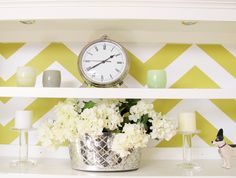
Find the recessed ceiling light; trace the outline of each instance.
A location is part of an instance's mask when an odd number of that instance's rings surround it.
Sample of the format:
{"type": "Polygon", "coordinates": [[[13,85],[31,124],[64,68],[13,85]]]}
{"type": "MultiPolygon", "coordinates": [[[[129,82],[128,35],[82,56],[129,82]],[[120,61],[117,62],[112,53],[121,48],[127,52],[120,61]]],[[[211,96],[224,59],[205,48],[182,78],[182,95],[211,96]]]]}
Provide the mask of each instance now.
{"type": "Polygon", "coordinates": [[[187,21],[182,21],[182,24],[188,26],[197,24],[197,21],[191,21],[185,20],[187,21]]]}
{"type": "Polygon", "coordinates": [[[35,23],[37,21],[33,20],[23,20],[19,21],[19,22],[26,25],[30,25],[35,23]]]}

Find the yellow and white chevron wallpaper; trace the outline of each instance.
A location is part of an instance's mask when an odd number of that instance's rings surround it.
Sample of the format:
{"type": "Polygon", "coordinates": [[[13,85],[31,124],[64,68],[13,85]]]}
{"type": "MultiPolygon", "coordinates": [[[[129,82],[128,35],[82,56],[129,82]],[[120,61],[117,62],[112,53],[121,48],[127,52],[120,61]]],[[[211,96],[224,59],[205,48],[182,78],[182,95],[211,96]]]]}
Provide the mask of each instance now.
{"type": "MultiPolygon", "coordinates": [[[[129,87],[141,87],[145,86],[146,80],[146,72],[150,69],[164,69],[167,71],[168,79],[167,87],[174,88],[236,88],[236,45],[176,44],[142,44],[124,43],[131,59],[131,68],[128,76],[124,82],[129,87]]],[[[59,69],[62,73],[62,86],[67,87],[76,87],[80,86],[82,81],[77,69],[77,57],[84,44],[78,43],[0,43],[0,86],[16,86],[15,77],[16,67],[25,65],[32,66],[37,69],[37,80],[36,87],[41,87],[42,72],[47,69],[59,69]]],[[[236,100],[156,100],[155,103],[156,110],[168,115],[168,116],[176,118],[179,112],[184,111],[197,111],[197,125],[201,132],[199,135],[194,136],[194,145],[200,147],[206,147],[211,146],[210,142],[215,136],[218,128],[224,128],[227,141],[236,143],[236,100]]],[[[0,144],[14,144],[17,140],[17,134],[11,130],[14,124],[14,113],[16,110],[27,109],[34,111],[34,126],[37,127],[46,119],[54,116],[52,108],[60,99],[14,98],[0,98],[0,144]]],[[[169,142],[162,142],[157,146],[164,147],[176,147],[181,146],[181,138],[178,134],[169,142]]],[[[36,144],[36,134],[32,134],[30,141],[31,144],[36,144]]]]}

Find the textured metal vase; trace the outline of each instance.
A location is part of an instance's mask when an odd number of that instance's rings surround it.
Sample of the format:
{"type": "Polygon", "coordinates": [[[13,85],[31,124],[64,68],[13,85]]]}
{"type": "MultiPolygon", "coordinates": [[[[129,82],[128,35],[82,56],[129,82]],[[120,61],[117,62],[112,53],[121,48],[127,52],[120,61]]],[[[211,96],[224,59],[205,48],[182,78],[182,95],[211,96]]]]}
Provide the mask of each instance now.
{"type": "Polygon", "coordinates": [[[110,133],[105,133],[102,135],[95,138],[88,135],[86,135],[76,142],[70,143],[69,149],[70,153],[71,163],[72,168],[77,170],[92,171],[102,171],[106,172],[117,171],[126,171],[135,170],[139,168],[140,158],[141,158],[141,154],[140,150],[133,150],[129,155],[125,157],[121,157],[116,153],[111,150],[111,147],[114,136],[110,133]]]}

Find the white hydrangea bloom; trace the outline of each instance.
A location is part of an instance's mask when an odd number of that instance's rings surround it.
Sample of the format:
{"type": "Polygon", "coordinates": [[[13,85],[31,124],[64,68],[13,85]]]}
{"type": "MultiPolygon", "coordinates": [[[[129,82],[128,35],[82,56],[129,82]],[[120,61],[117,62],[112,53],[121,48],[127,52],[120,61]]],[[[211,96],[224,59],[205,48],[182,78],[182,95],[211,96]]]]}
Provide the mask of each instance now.
{"type": "Polygon", "coordinates": [[[79,113],[83,110],[82,109],[84,106],[85,105],[84,102],[78,99],[74,98],[68,98],[70,99],[66,99],[64,103],[66,103],[73,106],[75,111],[78,113],[79,113]]]}
{"type": "Polygon", "coordinates": [[[122,157],[124,157],[128,155],[134,149],[146,147],[149,137],[149,135],[147,135],[145,130],[141,124],[125,124],[124,128],[123,129],[123,133],[116,134],[113,141],[112,146],[112,150],[117,153],[122,157]]]}
{"type": "Polygon", "coordinates": [[[81,135],[86,133],[92,135],[101,135],[104,128],[112,131],[113,130],[117,129],[121,122],[123,122],[123,118],[118,111],[118,107],[117,109],[115,105],[114,106],[110,106],[100,102],[100,103],[92,108],[88,109],[86,109],[81,113],[78,121],[77,122],[77,129],[81,135]]]}
{"type": "Polygon", "coordinates": [[[43,145],[48,146],[52,146],[56,147],[65,142],[66,141],[74,141],[78,136],[79,135],[76,128],[76,121],[78,120],[79,114],[79,113],[84,105],[82,101],[80,101],[77,99],[68,99],[63,102],[59,102],[55,107],[56,116],[56,120],[50,121],[52,120],[50,120],[41,127],[39,131],[40,135],[39,138],[40,136],[39,142],[43,145]]]}
{"type": "Polygon", "coordinates": [[[155,112],[153,108],[153,104],[148,103],[144,102],[146,101],[140,100],[137,104],[131,107],[130,110],[129,120],[136,122],[137,122],[137,120],[141,118],[144,115],[148,114],[149,117],[152,117],[155,112]]]}
{"type": "Polygon", "coordinates": [[[130,152],[132,148],[132,147],[128,141],[127,142],[128,138],[127,134],[121,133],[117,134],[116,134],[113,140],[112,146],[112,150],[118,154],[122,157],[124,157],[130,154],[130,152]]]}
{"type": "Polygon", "coordinates": [[[97,107],[92,107],[94,108],[86,109],[81,113],[81,114],[78,120],[77,121],[77,129],[80,135],[88,134],[92,136],[99,135],[101,135],[103,130],[103,124],[104,126],[103,119],[98,118],[97,115],[97,107]]]}
{"type": "MultiPolygon", "coordinates": [[[[77,111],[79,107],[79,106],[82,107],[82,104],[81,104],[75,100],[66,100],[65,102],[61,102],[55,107],[56,111],[56,115],[57,119],[54,123],[52,129],[56,134],[58,139],[62,141],[63,142],[66,140],[73,141],[75,137],[77,137],[78,136],[76,128],[76,121],[77,121],[79,117],[79,113],[77,111]]],[[[81,109],[81,108],[79,109],[80,111],[81,109]]]]}
{"type": "Polygon", "coordinates": [[[104,128],[111,130],[113,130],[117,129],[121,122],[123,122],[123,116],[122,118],[117,107],[115,106],[117,105],[111,105],[111,106],[103,104],[99,104],[97,108],[99,116],[104,120],[104,128]]]}
{"type": "Polygon", "coordinates": [[[170,120],[168,120],[164,117],[160,115],[157,115],[157,117],[155,117],[150,121],[152,124],[153,125],[149,128],[152,130],[151,135],[150,133],[152,139],[157,139],[161,140],[164,139],[168,141],[169,140],[176,134],[176,128],[175,123],[170,120]]]}
{"type": "Polygon", "coordinates": [[[50,128],[53,126],[51,125],[50,124],[46,122],[47,123],[45,123],[40,127],[38,131],[40,132],[38,132],[39,134],[39,143],[43,144],[41,145],[45,147],[49,147],[56,144],[53,144],[54,135],[53,134],[50,128]]]}
{"type": "Polygon", "coordinates": [[[125,102],[125,99],[99,99],[96,103],[98,104],[96,105],[104,104],[109,107],[115,108],[116,107],[119,105],[120,105],[121,102],[125,102]]]}

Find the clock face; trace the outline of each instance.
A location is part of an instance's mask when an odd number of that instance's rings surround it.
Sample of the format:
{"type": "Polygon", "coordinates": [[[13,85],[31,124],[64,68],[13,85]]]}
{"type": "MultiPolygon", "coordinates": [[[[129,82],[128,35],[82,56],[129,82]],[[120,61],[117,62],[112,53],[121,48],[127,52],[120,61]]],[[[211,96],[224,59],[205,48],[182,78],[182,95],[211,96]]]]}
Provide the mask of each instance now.
{"type": "Polygon", "coordinates": [[[91,83],[98,85],[105,85],[117,83],[117,81],[121,80],[124,75],[125,75],[127,71],[127,67],[128,63],[126,55],[124,51],[120,45],[114,42],[108,41],[99,41],[101,42],[96,42],[87,47],[86,48],[82,53],[80,57],[80,69],[84,78],[91,83]]]}

